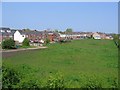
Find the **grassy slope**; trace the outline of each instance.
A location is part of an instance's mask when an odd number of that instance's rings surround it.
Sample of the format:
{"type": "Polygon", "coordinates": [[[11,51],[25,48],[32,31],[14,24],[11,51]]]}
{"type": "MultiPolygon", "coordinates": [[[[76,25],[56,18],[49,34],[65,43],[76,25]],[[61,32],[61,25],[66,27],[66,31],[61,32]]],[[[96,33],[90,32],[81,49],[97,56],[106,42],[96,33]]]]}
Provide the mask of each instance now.
{"type": "Polygon", "coordinates": [[[79,76],[80,73],[85,73],[88,75],[97,74],[95,75],[102,76],[106,76],[117,77],[118,61],[118,54],[116,46],[115,46],[113,41],[109,40],[80,40],[76,41],[73,41],[69,43],[59,44],[52,44],[47,47],[49,47],[48,49],[22,53],[16,56],[9,58],[3,59],[4,64],[5,63],[8,63],[14,65],[18,65],[25,64],[29,65],[33,67],[39,68],[39,69],[36,75],[40,76],[41,72],[43,76],[46,76],[48,73],[53,72],[53,73],[59,71],[63,73],[68,79],[74,78],[79,76]]]}

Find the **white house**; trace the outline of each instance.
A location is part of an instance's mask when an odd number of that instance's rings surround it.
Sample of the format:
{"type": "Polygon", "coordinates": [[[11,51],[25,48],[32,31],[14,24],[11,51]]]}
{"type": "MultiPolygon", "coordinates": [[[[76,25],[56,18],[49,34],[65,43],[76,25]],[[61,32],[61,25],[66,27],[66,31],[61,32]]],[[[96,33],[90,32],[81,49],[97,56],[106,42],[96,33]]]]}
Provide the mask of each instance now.
{"type": "Polygon", "coordinates": [[[44,42],[45,41],[41,39],[40,42],[41,43],[43,44],[44,42]]]}
{"type": "Polygon", "coordinates": [[[59,32],[59,34],[61,38],[65,38],[66,36],[66,34],[60,34],[59,32]]]}
{"type": "Polygon", "coordinates": [[[93,33],[93,38],[96,39],[101,39],[101,36],[97,33],[93,33]]]}
{"type": "Polygon", "coordinates": [[[23,33],[21,32],[23,31],[19,31],[17,30],[14,34],[14,41],[16,41],[20,43],[22,43],[23,42],[25,38],[25,34],[23,33]]]}

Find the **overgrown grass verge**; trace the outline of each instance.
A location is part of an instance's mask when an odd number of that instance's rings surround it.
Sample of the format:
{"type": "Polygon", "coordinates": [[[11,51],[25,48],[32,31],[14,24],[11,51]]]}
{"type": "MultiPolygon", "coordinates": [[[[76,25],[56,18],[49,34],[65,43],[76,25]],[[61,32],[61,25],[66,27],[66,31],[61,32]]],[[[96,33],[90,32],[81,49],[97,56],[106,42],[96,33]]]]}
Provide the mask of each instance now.
{"type": "Polygon", "coordinates": [[[29,66],[25,65],[20,66],[16,66],[16,68],[14,68],[14,67],[10,65],[5,65],[4,63],[2,70],[3,74],[2,83],[3,84],[2,87],[5,88],[83,88],[94,89],[111,88],[118,88],[118,81],[117,77],[113,77],[107,76],[109,77],[103,77],[103,76],[101,77],[97,75],[93,74],[94,75],[89,75],[81,73],[77,76],[74,76],[70,78],[65,77],[63,73],[58,71],[57,73],[50,73],[43,78],[42,75],[38,76],[34,75],[36,74],[38,70],[34,68],[30,68],[29,66]]]}

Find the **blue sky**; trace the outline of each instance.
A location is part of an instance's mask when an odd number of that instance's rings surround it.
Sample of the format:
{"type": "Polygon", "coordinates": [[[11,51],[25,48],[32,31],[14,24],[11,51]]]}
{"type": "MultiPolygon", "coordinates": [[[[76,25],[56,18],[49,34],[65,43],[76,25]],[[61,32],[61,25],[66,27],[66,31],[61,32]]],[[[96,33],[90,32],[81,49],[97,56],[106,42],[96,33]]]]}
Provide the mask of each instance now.
{"type": "Polygon", "coordinates": [[[0,0],[3,2],[118,2],[120,0],[0,0]]]}
{"type": "Polygon", "coordinates": [[[117,33],[118,31],[118,6],[117,2],[76,2],[75,3],[71,2],[62,2],[38,2],[15,2],[5,2],[3,3],[2,4],[2,26],[7,27],[18,29],[28,28],[32,29],[43,30],[48,28],[52,29],[56,29],[64,31],[67,28],[71,28],[75,31],[94,31],[92,32],[100,31],[98,32],[117,33]]]}

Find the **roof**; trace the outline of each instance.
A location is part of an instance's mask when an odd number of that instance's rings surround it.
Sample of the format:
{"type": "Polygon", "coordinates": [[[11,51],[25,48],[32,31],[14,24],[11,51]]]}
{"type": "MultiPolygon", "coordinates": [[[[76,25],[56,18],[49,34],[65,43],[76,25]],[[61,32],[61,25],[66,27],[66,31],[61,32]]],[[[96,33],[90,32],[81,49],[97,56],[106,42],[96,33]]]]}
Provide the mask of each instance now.
{"type": "Polygon", "coordinates": [[[100,33],[99,35],[96,31],[94,34],[93,32],[93,37],[98,36],[100,36],[100,33]]]}
{"type": "Polygon", "coordinates": [[[0,30],[10,30],[10,28],[2,27],[0,27],[0,30]]]}
{"type": "Polygon", "coordinates": [[[5,29],[1,28],[0,29],[0,30],[4,30],[4,32],[0,32],[1,35],[2,33],[2,36],[8,36],[6,35],[13,36],[16,30],[4,28],[5,29]],[[9,30],[11,32],[6,31],[9,30]]]}
{"type": "Polygon", "coordinates": [[[18,30],[21,34],[27,34],[25,35],[34,34],[36,35],[43,34],[43,32],[37,31],[30,31],[18,30]]]}

